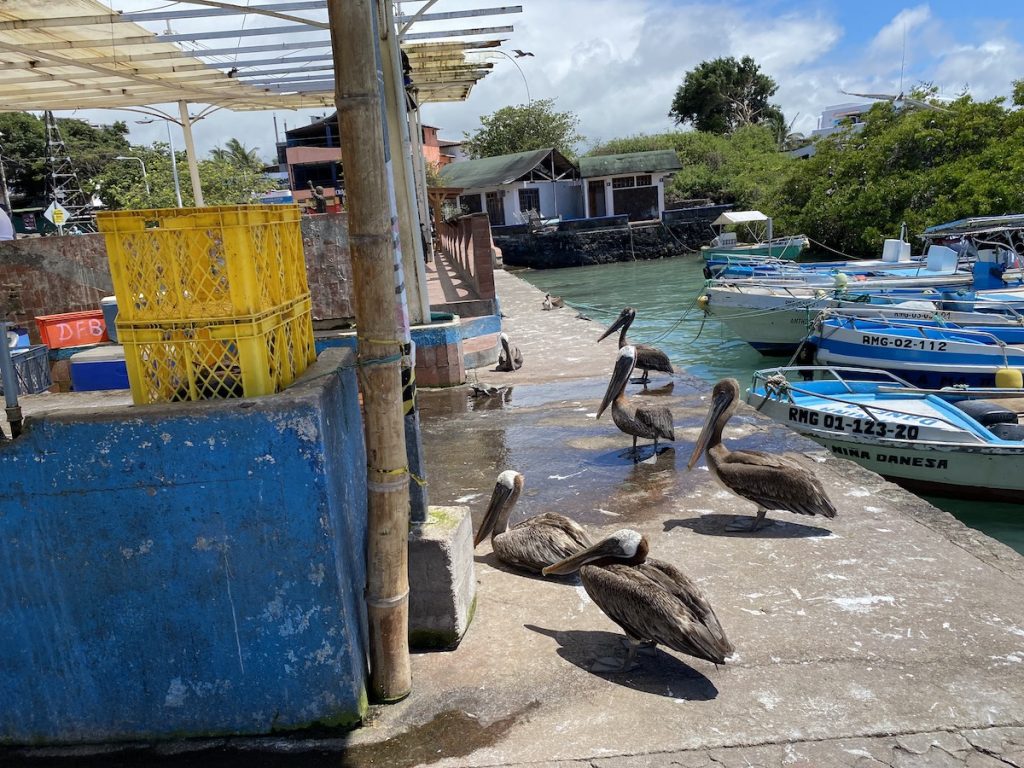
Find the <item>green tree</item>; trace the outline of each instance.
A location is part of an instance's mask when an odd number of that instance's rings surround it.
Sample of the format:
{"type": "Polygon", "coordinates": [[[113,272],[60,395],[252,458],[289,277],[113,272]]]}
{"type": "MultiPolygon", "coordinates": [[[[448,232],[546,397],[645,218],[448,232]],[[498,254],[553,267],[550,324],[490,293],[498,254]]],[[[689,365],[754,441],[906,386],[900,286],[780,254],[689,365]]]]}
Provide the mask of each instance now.
{"type": "Polygon", "coordinates": [[[579,119],[573,112],[555,112],[553,99],[543,99],[524,105],[503,107],[492,114],[480,117],[481,128],[471,134],[464,134],[463,148],[472,159],[553,147],[568,157],[575,157],[576,146],[584,140],[577,130],[579,119]]]}
{"type": "MultiPolygon", "coordinates": [[[[48,170],[45,124],[43,118],[27,113],[2,113],[0,117],[0,145],[8,183],[15,207],[47,203],[46,182],[48,170]]],[[[126,123],[120,122],[105,126],[94,126],[82,120],[58,118],[57,123],[68,152],[86,194],[92,190],[87,182],[116,157],[129,149],[126,123]]]]}
{"type": "Polygon", "coordinates": [[[867,112],[862,130],[846,130],[817,142],[815,156],[792,167],[779,198],[788,220],[814,239],[854,256],[877,255],[884,238],[895,236],[904,220],[913,234],[930,225],[971,216],[1008,214],[1024,210],[1024,190],[1018,181],[1024,173],[1024,112],[1003,108],[1001,99],[976,103],[964,95],[942,111],[911,108],[897,109],[883,101],[867,112]]]}
{"type": "Polygon", "coordinates": [[[210,153],[212,160],[226,162],[240,168],[251,167],[257,169],[262,169],[264,165],[258,154],[258,147],[250,149],[235,138],[230,138],[223,147],[213,148],[210,153]]]}
{"type": "Polygon", "coordinates": [[[750,56],[745,56],[738,62],[732,57],[704,61],[686,74],[674,97],[669,114],[678,124],[689,123],[697,130],[717,134],[728,134],[743,126],[775,120],[785,124],[781,111],[777,106],[769,103],[769,99],[776,93],[778,86],[772,78],[760,72],[759,67],[750,56]]]}

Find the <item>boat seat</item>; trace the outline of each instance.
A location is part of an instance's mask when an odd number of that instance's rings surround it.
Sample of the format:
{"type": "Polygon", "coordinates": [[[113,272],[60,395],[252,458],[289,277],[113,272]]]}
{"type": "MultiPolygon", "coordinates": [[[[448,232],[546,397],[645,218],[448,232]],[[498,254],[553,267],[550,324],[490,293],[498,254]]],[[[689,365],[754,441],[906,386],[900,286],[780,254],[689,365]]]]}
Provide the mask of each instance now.
{"type": "Polygon", "coordinates": [[[1005,424],[1014,425],[1018,424],[1018,418],[1015,412],[995,403],[984,400],[964,400],[953,403],[957,408],[973,418],[980,424],[986,427],[1005,424]]]}
{"type": "Polygon", "coordinates": [[[1007,423],[1001,423],[991,426],[990,431],[997,437],[1004,440],[1024,441],[1024,425],[1007,423]]]}

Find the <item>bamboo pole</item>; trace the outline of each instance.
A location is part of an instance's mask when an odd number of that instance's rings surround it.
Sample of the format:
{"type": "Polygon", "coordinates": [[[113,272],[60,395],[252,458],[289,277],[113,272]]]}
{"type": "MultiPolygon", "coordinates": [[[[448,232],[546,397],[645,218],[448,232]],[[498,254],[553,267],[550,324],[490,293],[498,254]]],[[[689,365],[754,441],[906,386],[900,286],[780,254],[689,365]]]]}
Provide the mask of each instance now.
{"type": "Polygon", "coordinates": [[[397,300],[387,172],[383,147],[383,129],[373,22],[373,0],[327,0],[336,78],[336,101],[345,169],[357,329],[360,381],[364,404],[368,476],[367,611],[368,615],[371,691],[377,700],[388,702],[406,697],[412,688],[408,644],[408,554],[409,474],[406,457],[400,363],[403,340],[400,322],[404,309],[397,300]]]}

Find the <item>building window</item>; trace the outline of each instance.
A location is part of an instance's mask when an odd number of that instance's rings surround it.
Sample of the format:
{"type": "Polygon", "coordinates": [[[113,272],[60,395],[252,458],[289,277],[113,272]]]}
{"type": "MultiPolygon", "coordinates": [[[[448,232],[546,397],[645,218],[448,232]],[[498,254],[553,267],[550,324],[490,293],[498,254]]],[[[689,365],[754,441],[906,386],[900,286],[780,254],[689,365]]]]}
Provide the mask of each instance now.
{"type": "Polygon", "coordinates": [[[520,210],[524,213],[531,210],[540,213],[540,206],[539,189],[535,188],[519,189],[519,204],[520,210]]]}
{"type": "Polygon", "coordinates": [[[635,178],[631,176],[627,177],[620,177],[612,179],[612,185],[613,189],[629,188],[635,186],[635,178]]]}
{"type": "Polygon", "coordinates": [[[639,175],[635,177],[635,185],[639,187],[640,186],[652,186],[652,177],[649,173],[645,175],[639,175]]]}
{"type": "Polygon", "coordinates": [[[459,196],[459,204],[461,209],[468,213],[479,213],[483,212],[482,202],[480,194],[469,194],[459,196]]]}

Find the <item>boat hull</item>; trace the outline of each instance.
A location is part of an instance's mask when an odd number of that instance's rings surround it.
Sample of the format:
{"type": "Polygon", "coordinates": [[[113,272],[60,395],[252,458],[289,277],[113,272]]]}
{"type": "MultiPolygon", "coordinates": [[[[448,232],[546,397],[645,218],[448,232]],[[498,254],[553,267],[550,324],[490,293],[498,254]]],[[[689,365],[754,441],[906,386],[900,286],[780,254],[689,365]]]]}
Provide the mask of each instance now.
{"type": "Polygon", "coordinates": [[[815,361],[818,365],[874,368],[889,372],[918,387],[935,388],[958,386],[994,387],[996,370],[1006,367],[1024,369],[1024,347],[1014,346],[1011,339],[1006,347],[963,341],[938,329],[921,326],[902,333],[852,322],[838,326],[826,321],[820,333],[811,336],[810,341],[815,347],[815,361]]]}
{"type": "Polygon", "coordinates": [[[746,245],[739,245],[725,248],[721,247],[707,246],[702,247],[701,251],[706,260],[742,260],[749,257],[754,259],[767,258],[786,260],[794,260],[808,247],[809,241],[803,234],[786,238],[779,238],[771,241],[746,245]]]}
{"type": "MultiPolygon", "coordinates": [[[[764,386],[758,385],[748,393],[747,402],[776,421],[819,443],[835,456],[847,459],[917,492],[964,498],[1020,502],[1024,489],[1024,474],[1020,470],[1024,455],[1024,442],[997,439],[972,419],[948,404],[935,404],[936,398],[912,389],[894,389],[907,394],[873,396],[852,402],[842,401],[843,394],[834,392],[822,398],[792,392],[782,395],[766,391],[764,386]]],[[[810,388],[823,383],[819,381],[801,386],[810,388]]],[[[888,385],[860,385],[880,388],[888,385]]]]}

